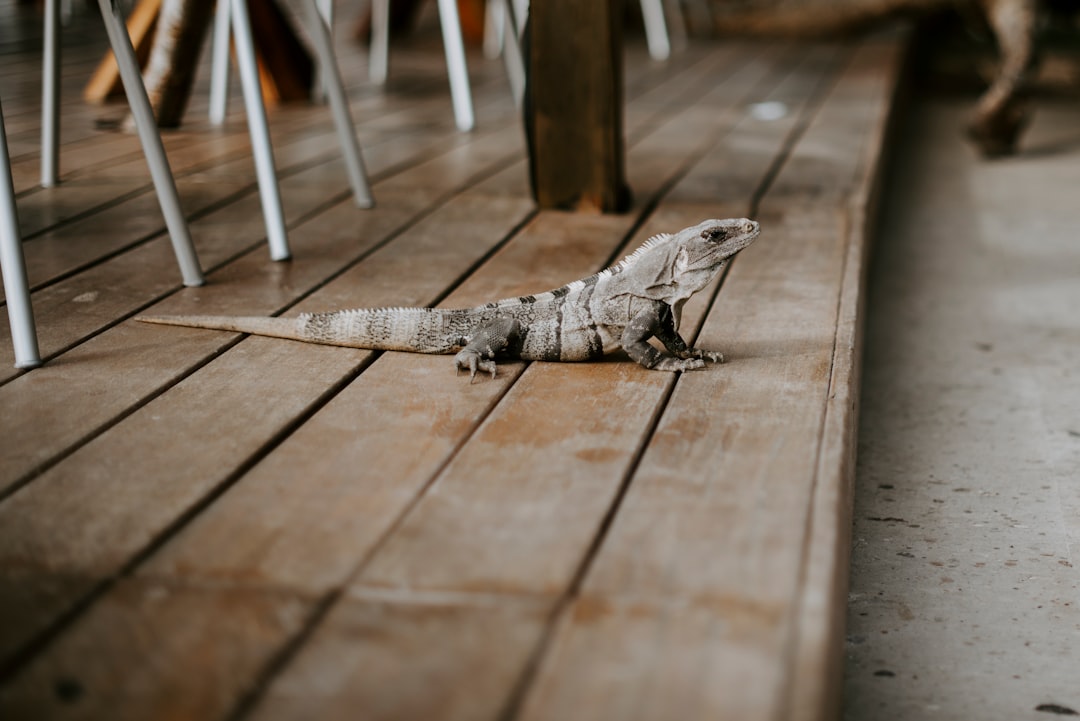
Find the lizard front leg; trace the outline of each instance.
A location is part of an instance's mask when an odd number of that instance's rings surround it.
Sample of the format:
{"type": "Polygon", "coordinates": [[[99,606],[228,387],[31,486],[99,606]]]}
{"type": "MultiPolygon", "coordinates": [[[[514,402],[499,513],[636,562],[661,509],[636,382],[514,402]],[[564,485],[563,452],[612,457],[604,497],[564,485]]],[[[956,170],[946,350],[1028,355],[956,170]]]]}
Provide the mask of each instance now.
{"type": "Polygon", "coordinates": [[[682,359],[694,358],[719,363],[724,363],[724,358],[721,353],[702,350],[697,348],[690,347],[675,329],[674,316],[669,306],[659,313],[659,324],[655,335],[673,356],[682,359]]]}
{"type": "Polygon", "coordinates": [[[639,313],[627,324],[623,331],[621,345],[629,356],[645,368],[668,371],[683,371],[704,368],[705,362],[701,357],[693,355],[693,350],[688,348],[671,325],[669,337],[665,340],[664,335],[668,335],[663,329],[661,315],[654,307],[639,313]],[[678,339],[677,347],[681,346],[682,352],[688,354],[675,358],[666,356],[646,341],[655,335],[670,349],[671,335],[678,339]]]}
{"type": "Polygon", "coordinates": [[[489,373],[493,379],[496,375],[495,357],[520,339],[522,325],[516,319],[504,316],[495,318],[476,327],[471,334],[469,342],[465,346],[454,358],[455,366],[458,371],[469,370],[471,383],[479,370],[489,373]]]}

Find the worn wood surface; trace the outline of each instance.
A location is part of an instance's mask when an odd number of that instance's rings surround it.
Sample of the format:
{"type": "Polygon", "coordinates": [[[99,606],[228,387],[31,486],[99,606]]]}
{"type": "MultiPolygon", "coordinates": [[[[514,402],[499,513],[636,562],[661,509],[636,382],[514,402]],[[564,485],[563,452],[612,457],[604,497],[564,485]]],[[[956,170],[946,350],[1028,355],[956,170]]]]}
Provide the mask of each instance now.
{"type": "MultiPolygon", "coordinates": [[[[181,289],[135,138],[74,127],[93,119],[70,102],[61,187],[45,192],[31,185],[34,92],[0,69],[5,108],[15,117],[19,201],[46,365],[29,373],[0,373],[0,719],[355,719],[512,719],[826,719],[835,714],[841,645],[865,251],[904,36],[835,43],[695,45],[659,66],[631,41],[626,66],[625,144],[635,205],[621,216],[538,211],[531,200],[523,134],[498,62],[473,64],[479,129],[465,136],[453,128],[437,36],[401,53],[399,78],[385,95],[366,85],[363,48],[340,47],[378,206],[355,210],[325,108],[278,109],[271,118],[295,260],[283,265],[268,261],[239,106],[221,131],[198,124],[165,138],[209,285],[181,289]],[[760,218],[765,231],[717,286],[696,296],[684,311],[684,332],[728,356],[727,364],[680,376],[645,371],[621,354],[593,364],[504,364],[495,380],[456,378],[449,357],[369,352],[134,323],[136,313],[292,314],[348,306],[418,304],[461,306],[548,289],[601,268],[651,235],[713,217],[746,214],[760,218]]],[[[89,72],[103,44],[82,37],[64,54],[65,72],[89,72]]],[[[205,87],[197,83],[192,102],[205,108],[205,87]]]]}

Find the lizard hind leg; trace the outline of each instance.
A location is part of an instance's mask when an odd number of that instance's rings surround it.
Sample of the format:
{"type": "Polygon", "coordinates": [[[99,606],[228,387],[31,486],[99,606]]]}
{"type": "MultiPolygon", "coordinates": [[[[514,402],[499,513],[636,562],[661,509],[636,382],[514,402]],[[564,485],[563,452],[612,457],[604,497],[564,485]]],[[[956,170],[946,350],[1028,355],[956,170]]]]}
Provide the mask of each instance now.
{"type": "Polygon", "coordinates": [[[521,323],[512,317],[500,316],[476,326],[471,333],[465,346],[454,358],[455,366],[458,371],[468,370],[470,374],[470,382],[473,382],[478,371],[489,373],[493,379],[496,375],[496,357],[518,342],[521,335],[521,323]]]}

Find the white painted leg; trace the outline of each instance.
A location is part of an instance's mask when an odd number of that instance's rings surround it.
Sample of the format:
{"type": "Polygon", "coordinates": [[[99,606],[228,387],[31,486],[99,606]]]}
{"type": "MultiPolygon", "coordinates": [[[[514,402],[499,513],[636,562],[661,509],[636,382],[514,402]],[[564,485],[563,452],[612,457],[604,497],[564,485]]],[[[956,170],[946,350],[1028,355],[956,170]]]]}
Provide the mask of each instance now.
{"type": "Polygon", "coordinates": [[[58,40],[59,12],[59,0],[46,0],[45,5],[42,83],[42,120],[40,183],[42,187],[49,188],[56,186],[58,182],[59,156],[59,78],[60,48],[58,40]]]}
{"type": "Polygon", "coordinates": [[[339,139],[342,146],[346,168],[356,203],[359,207],[368,208],[374,204],[346,95],[337,64],[333,53],[332,38],[328,23],[320,12],[315,0],[308,0],[307,5],[313,41],[317,51],[339,139]]]}
{"type": "Polygon", "coordinates": [[[676,50],[682,50],[686,48],[688,41],[688,33],[685,15],[683,9],[682,0],[663,0],[665,11],[665,18],[667,22],[671,47],[676,50]]]}
{"type": "Polygon", "coordinates": [[[438,4],[449,77],[456,124],[459,130],[466,131],[472,130],[475,125],[470,88],[460,21],[456,0],[438,0],[438,4]]]}
{"type": "Polygon", "coordinates": [[[644,21],[647,42],[650,55],[654,60],[666,60],[670,55],[671,48],[661,0],[641,0],[641,9],[644,21]]]}
{"type": "Polygon", "coordinates": [[[17,219],[14,191],[2,112],[0,107],[0,263],[15,356],[15,366],[19,368],[34,368],[41,363],[17,219]]]}
{"type": "Polygon", "coordinates": [[[253,151],[261,201],[271,257],[275,261],[288,260],[290,256],[282,208],[264,104],[258,73],[254,45],[246,0],[230,0],[233,31],[244,99],[253,151]]]}
{"type": "MultiPolygon", "coordinates": [[[[329,89],[328,85],[329,81],[327,75],[328,71],[321,59],[316,69],[316,76],[312,91],[312,101],[321,103],[327,101],[329,89]]],[[[333,0],[317,0],[317,9],[320,17],[330,31],[331,43],[333,34],[333,0]]],[[[317,32],[313,26],[312,33],[317,32]]],[[[314,18],[309,21],[314,23],[314,18]]]]}
{"type": "Polygon", "coordinates": [[[204,280],[179,201],[175,183],[141,76],[134,51],[116,0],[99,0],[99,5],[134,120],[183,278],[184,284],[190,286],[202,285],[204,280]]]}
{"type": "Polygon", "coordinates": [[[519,109],[523,101],[526,81],[523,52],[518,33],[518,29],[521,25],[514,8],[510,5],[504,5],[505,31],[503,52],[508,78],[515,104],[519,109]]]}
{"type": "Polygon", "coordinates": [[[529,11],[529,0],[510,0],[513,5],[516,29],[516,33],[519,39],[524,31],[524,27],[529,11]]]}
{"type": "Polygon", "coordinates": [[[485,20],[483,44],[483,51],[486,58],[493,59],[499,56],[504,47],[504,33],[506,20],[507,0],[488,0],[485,5],[485,20]]]}
{"type": "Polygon", "coordinates": [[[214,125],[222,125],[226,118],[229,91],[230,69],[229,64],[231,27],[230,18],[230,0],[217,0],[213,36],[209,112],[210,122],[214,125]]]}
{"type": "Polygon", "coordinates": [[[369,77],[372,82],[381,85],[385,84],[387,78],[388,68],[389,22],[389,0],[372,0],[371,7],[371,35],[369,49],[369,77]]]}

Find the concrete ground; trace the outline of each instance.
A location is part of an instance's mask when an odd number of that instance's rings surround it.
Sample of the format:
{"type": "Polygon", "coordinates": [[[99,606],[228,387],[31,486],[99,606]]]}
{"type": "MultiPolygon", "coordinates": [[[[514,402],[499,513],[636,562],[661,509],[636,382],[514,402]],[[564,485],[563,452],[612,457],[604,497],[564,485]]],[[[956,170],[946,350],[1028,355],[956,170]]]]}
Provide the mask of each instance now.
{"type": "Polygon", "coordinates": [[[960,135],[971,97],[915,97],[898,137],[871,269],[869,319],[863,385],[848,634],[845,718],[849,721],[935,719],[1043,719],[1080,711],[1080,98],[1042,99],[1018,157],[990,162],[979,160],[960,135]]]}

